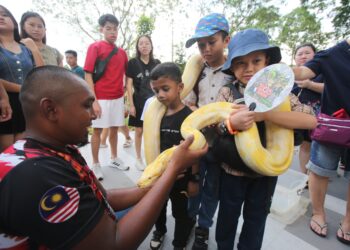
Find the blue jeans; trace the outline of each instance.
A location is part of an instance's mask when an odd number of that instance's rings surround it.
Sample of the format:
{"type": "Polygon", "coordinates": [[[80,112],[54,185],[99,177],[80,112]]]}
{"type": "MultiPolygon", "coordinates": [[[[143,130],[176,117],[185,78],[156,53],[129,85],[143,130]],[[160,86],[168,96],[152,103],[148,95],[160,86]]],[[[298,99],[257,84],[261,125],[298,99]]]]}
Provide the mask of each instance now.
{"type": "Polygon", "coordinates": [[[250,250],[261,249],[267,215],[269,214],[272,198],[277,182],[277,177],[261,177],[253,178],[230,175],[223,171],[222,170],[220,193],[220,203],[216,231],[216,237],[217,245],[219,250],[231,250],[234,248],[234,244],[238,222],[241,212],[241,208],[244,203],[243,212],[243,217],[244,221],[241,232],[237,248],[241,250],[245,249],[250,250]]]}
{"type": "Polygon", "coordinates": [[[212,152],[209,150],[206,155],[203,156],[199,163],[200,171],[200,178],[199,191],[198,195],[189,199],[189,206],[188,211],[190,218],[195,218],[198,214],[198,225],[203,228],[210,228],[213,223],[213,217],[217,208],[218,202],[219,189],[219,185],[221,169],[219,162],[217,162],[212,152]]]}
{"type": "Polygon", "coordinates": [[[311,148],[311,152],[310,159],[306,167],[311,171],[316,174],[320,176],[327,177],[336,177],[337,173],[338,164],[341,156],[344,155],[345,164],[345,168],[344,177],[350,182],[350,150],[345,148],[334,145],[329,145],[317,142],[318,141],[312,141],[311,148]]]}

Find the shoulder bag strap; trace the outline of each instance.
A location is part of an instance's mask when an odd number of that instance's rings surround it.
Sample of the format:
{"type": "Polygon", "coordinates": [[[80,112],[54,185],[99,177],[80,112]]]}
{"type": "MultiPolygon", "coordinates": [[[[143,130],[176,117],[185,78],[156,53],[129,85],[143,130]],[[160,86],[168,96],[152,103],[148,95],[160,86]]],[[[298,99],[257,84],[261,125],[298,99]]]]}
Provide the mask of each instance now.
{"type": "Polygon", "coordinates": [[[110,53],[104,60],[106,62],[106,66],[112,57],[113,56],[118,52],[118,47],[115,47],[110,53]]]}

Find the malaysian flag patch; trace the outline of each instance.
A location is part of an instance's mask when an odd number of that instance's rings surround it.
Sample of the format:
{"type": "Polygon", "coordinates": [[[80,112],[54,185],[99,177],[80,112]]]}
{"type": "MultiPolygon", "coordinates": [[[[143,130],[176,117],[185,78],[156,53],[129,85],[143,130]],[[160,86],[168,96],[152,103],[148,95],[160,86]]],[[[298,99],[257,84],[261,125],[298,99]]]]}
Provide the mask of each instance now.
{"type": "Polygon", "coordinates": [[[47,191],[43,196],[40,201],[39,208],[39,212],[42,218],[46,221],[50,223],[61,223],[69,219],[76,214],[79,204],[80,198],[78,190],[75,188],[60,186],[56,186],[47,191]]]}

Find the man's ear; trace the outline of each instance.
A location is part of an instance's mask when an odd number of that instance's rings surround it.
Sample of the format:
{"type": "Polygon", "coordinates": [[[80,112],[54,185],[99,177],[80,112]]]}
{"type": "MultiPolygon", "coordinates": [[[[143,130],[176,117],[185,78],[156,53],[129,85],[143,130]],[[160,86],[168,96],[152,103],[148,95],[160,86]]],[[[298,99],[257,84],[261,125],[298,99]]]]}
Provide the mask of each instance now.
{"type": "Polygon", "coordinates": [[[57,103],[51,99],[46,97],[40,100],[40,111],[44,117],[51,121],[57,121],[58,117],[57,103]]]}

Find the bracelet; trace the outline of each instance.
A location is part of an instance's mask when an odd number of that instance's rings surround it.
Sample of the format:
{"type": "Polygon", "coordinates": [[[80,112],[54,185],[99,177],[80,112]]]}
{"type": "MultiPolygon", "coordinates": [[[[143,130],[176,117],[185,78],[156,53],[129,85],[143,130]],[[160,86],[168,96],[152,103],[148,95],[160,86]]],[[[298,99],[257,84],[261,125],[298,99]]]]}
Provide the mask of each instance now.
{"type": "Polygon", "coordinates": [[[229,119],[226,119],[226,126],[228,130],[228,132],[232,135],[234,135],[238,133],[239,132],[232,127],[230,122],[229,119]]]}

